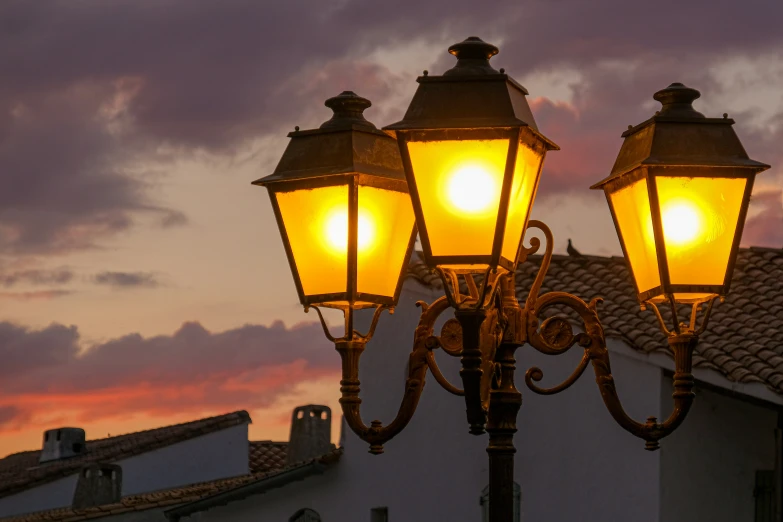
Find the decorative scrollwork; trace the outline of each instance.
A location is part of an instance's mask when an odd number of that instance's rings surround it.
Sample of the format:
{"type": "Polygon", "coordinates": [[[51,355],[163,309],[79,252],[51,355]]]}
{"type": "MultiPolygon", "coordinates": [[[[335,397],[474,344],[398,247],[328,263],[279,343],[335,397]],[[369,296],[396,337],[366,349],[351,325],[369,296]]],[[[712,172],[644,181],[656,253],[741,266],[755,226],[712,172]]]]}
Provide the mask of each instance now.
{"type": "Polygon", "coordinates": [[[549,317],[542,322],[540,328],[540,335],[547,345],[554,350],[564,350],[569,348],[575,343],[575,337],[573,333],[573,329],[569,321],[562,317],[549,317]]]}
{"type": "Polygon", "coordinates": [[[447,354],[454,356],[459,356],[462,350],[462,327],[457,319],[451,318],[444,324],[441,330],[441,334],[439,340],[440,346],[447,354]]]}
{"type": "MultiPolygon", "coordinates": [[[[553,234],[547,225],[540,221],[534,220],[529,220],[528,229],[538,229],[544,234],[546,242],[545,249],[539,270],[533,283],[529,291],[525,306],[526,310],[530,310],[534,308],[545,277],[550,265],[553,251],[553,234]]],[[[530,249],[525,250],[526,256],[538,251],[540,247],[540,240],[534,237],[530,239],[531,245],[530,249]]]]}
{"type": "MultiPolygon", "coordinates": [[[[315,307],[327,337],[333,341],[342,358],[341,403],[346,423],[362,439],[370,444],[370,453],[382,453],[384,443],[401,431],[413,416],[424,386],[427,370],[431,371],[435,380],[448,392],[465,397],[467,415],[471,433],[490,432],[490,446],[494,452],[512,448],[517,412],[521,404],[521,395],[514,385],[515,349],[525,342],[544,354],[559,355],[578,345],[585,351],[575,370],[561,383],[549,388],[538,386],[544,375],[539,367],[531,367],[525,374],[525,383],[530,390],[541,395],[556,394],[572,386],[584,372],[588,364],[592,364],[601,396],[610,414],[622,428],[646,441],[646,449],[657,449],[659,441],[679,426],[687,414],[693,400],[692,354],[700,334],[706,327],[715,299],[709,299],[693,305],[689,323],[679,323],[672,299],[674,329],[668,331],[656,303],[649,303],[668,336],[675,360],[674,389],[674,410],[662,424],[652,417],[640,424],[628,416],[619,400],[611,370],[604,330],[598,315],[599,297],[587,302],[565,291],[540,294],[551,261],[553,249],[552,233],[544,223],[532,220],[527,227],[540,230],[547,241],[538,272],[522,309],[517,302],[513,274],[488,270],[478,285],[470,274],[458,274],[452,270],[439,270],[447,294],[430,304],[419,302],[422,312],[414,337],[403,398],[396,417],[387,426],[375,419],[368,427],[360,417],[360,383],[358,377],[359,358],[376,327],[383,307],[376,307],[367,335],[353,330],[353,310],[345,310],[345,335],[338,339],[330,334],[320,310],[315,307]],[[462,390],[447,380],[437,365],[434,353],[437,348],[461,360],[462,390]],[[546,317],[552,307],[566,307],[580,319],[576,334],[570,319],[560,316],[546,317]],[[454,309],[455,318],[446,321],[438,336],[434,335],[434,323],[449,307],[454,309]],[[697,315],[706,301],[708,305],[701,326],[696,325],[697,315]],[[460,292],[459,275],[463,277],[467,295],[460,292]]],[[[520,246],[519,258],[522,262],[542,248],[542,242],[533,236],[528,247],[520,246]]]]}
{"type": "Polygon", "coordinates": [[[427,361],[429,368],[435,379],[446,391],[458,396],[464,396],[465,391],[450,383],[447,378],[443,375],[436,362],[432,351],[430,351],[427,356],[427,361]]]}
{"type": "Polygon", "coordinates": [[[538,382],[542,380],[543,376],[543,371],[537,367],[532,367],[528,369],[525,375],[525,383],[530,390],[541,395],[552,395],[565,390],[575,383],[582,375],[590,362],[590,357],[588,352],[586,351],[577,367],[568,378],[558,385],[550,388],[543,388],[536,385],[533,381],[538,382]]]}
{"type": "MultiPolygon", "coordinates": [[[[669,299],[675,326],[671,331],[667,329],[660,311],[655,303],[648,302],[668,337],[675,359],[674,392],[674,408],[668,419],[660,424],[655,417],[648,417],[645,423],[635,422],[625,411],[619,399],[612,374],[603,326],[598,316],[597,306],[602,300],[597,297],[588,303],[573,295],[562,292],[551,292],[539,295],[552,255],[552,235],[547,225],[531,220],[529,228],[536,228],[542,231],[546,239],[546,249],[542,259],[539,271],[531,288],[525,306],[528,342],[540,352],[551,355],[563,354],[576,344],[582,346],[585,352],[577,367],[568,378],[558,385],[550,388],[542,388],[535,384],[543,378],[543,371],[537,367],[530,368],[525,375],[525,381],[528,388],[538,394],[549,395],[561,392],[571,386],[584,372],[588,363],[592,363],[601,396],[610,414],[621,427],[630,433],[646,441],[645,449],[652,450],[658,449],[658,441],[669,434],[681,424],[688,412],[693,400],[693,377],[691,371],[692,354],[698,340],[698,336],[706,327],[715,298],[711,296],[706,301],[708,305],[700,328],[696,324],[698,313],[705,301],[693,304],[689,323],[679,323],[674,299],[669,299]],[[554,306],[563,306],[578,314],[585,332],[574,334],[571,325],[563,317],[552,317],[539,321],[545,311],[554,306]]],[[[540,243],[531,241],[531,247],[524,252],[536,252],[540,247],[540,243]]]]}
{"type": "MultiPolygon", "coordinates": [[[[448,392],[463,397],[465,391],[453,385],[442,373],[435,358],[433,350],[440,348],[450,356],[457,357],[462,353],[462,330],[458,321],[452,318],[446,321],[442,328],[440,337],[434,336],[429,336],[425,343],[429,351],[426,361],[434,379],[448,392]]],[[[426,324],[420,323],[420,327],[431,329],[440,314],[448,309],[448,300],[445,296],[434,302],[432,306],[436,308],[435,313],[431,313],[426,317],[426,324]]],[[[421,320],[425,319],[423,314],[421,320]]]]}

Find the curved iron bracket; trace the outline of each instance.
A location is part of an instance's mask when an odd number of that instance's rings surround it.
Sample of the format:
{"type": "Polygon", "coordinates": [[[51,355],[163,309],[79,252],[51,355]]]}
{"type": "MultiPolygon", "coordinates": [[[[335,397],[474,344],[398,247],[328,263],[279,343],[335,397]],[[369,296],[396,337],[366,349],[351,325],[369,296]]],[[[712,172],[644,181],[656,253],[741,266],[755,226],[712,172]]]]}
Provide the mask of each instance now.
{"type": "MultiPolygon", "coordinates": [[[[549,355],[561,355],[577,344],[584,348],[584,355],[571,375],[558,385],[546,389],[534,384],[543,378],[543,371],[537,367],[530,368],[525,375],[525,383],[533,392],[544,395],[551,395],[564,391],[576,382],[586,369],[588,362],[592,364],[603,401],[610,414],[623,429],[646,441],[646,450],[658,449],[660,439],[670,434],[683,422],[693,401],[692,355],[700,334],[705,330],[715,298],[710,299],[701,326],[696,328],[698,311],[703,303],[694,303],[689,324],[679,323],[673,299],[669,300],[673,311],[675,329],[671,331],[667,329],[661,313],[655,303],[649,302],[664,332],[667,336],[675,359],[674,389],[673,394],[674,408],[668,419],[660,424],[655,417],[650,417],[643,423],[636,422],[625,412],[618,395],[612,374],[604,331],[597,310],[601,298],[595,298],[588,303],[574,295],[562,292],[551,292],[539,295],[552,255],[552,233],[545,224],[531,220],[529,228],[537,228],[543,232],[547,242],[540,269],[531,288],[524,309],[527,327],[527,340],[536,350],[549,355]],[[540,321],[544,311],[554,306],[564,306],[576,313],[581,320],[584,333],[574,333],[569,320],[561,317],[551,317],[540,321]]],[[[532,253],[540,249],[540,242],[531,241],[531,247],[524,252],[532,253]]]]}

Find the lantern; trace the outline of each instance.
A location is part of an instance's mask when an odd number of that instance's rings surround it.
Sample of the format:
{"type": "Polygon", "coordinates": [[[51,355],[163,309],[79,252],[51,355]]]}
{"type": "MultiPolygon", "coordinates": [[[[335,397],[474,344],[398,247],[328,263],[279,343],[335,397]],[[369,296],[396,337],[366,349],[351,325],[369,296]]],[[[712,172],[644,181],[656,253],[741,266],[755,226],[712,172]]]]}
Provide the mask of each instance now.
{"type": "Polygon", "coordinates": [[[318,129],[291,132],[291,140],[273,174],[252,183],[267,187],[301,302],[305,306],[323,306],[342,309],[358,309],[376,306],[393,306],[397,302],[401,288],[402,272],[407,266],[415,237],[414,217],[396,141],[366,120],[362,113],[371,103],[351,92],[347,91],[326,101],[325,105],[334,111],[333,117],[318,129]]]}
{"type": "Polygon", "coordinates": [[[697,303],[727,294],[746,216],[755,175],[770,167],[749,158],[732,127],[734,120],[727,118],[708,118],[693,109],[692,102],[701,95],[698,91],[677,82],[654,94],[654,99],[662,103],[662,108],[655,116],[623,133],[624,141],[610,176],[590,188],[604,190],[620,240],[637,288],[639,302],[658,302],[672,298],[679,303],[697,303]]]}
{"type": "Polygon", "coordinates": [[[451,47],[448,51],[457,57],[457,65],[440,76],[423,76],[418,78],[419,86],[403,120],[384,128],[397,134],[425,260],[429,268],[440,268],[469,273],[497,269],[514,270],[523,236],[535,196],[545,152],[559,147],[539,133],[526,99],[527,91],[509,76],[491,67],[488,60],[498,52],[498,48],[473,36],[451,47]]]}

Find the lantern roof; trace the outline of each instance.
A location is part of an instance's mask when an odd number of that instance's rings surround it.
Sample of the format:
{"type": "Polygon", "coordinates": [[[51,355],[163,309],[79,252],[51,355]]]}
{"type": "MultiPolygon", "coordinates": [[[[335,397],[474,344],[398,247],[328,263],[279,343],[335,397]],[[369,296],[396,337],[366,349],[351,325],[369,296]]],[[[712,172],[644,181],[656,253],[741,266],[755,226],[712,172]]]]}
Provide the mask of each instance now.
{"type": "Polygon", "coordinates": [[[759,172],[768,169],[769,165],[750,159],[733,128],[734,120],[724,114],[722,118],[708,118],[693,108],[692,103],[700,97],[700,92],[681,83],[673,83],[666,88],[655,93],[653,98],[662,104],[662,108],[647,120],[635,126],[630,126],[622,135],[624,141],[610,175],[590,188],[602,188],[607,182],[620,177],[641,166],[727,167],[752,170],[759,172]]]}
{"type": "Polygon", "coordinates": [[[333,116],[316,129],[292,131],[288,135],[291,140],[272,174],[253,182],[256,186],[298,180],[354,175],[365,175],[396,180],[404,182],[405,177],[397,143],[395,139],[385,132],[378,129],[364,117],[363,111],[371,106],[370,101],[350,91],[344,91],[339,95],[326,100],[325,105],[333,110],[333,116]]]}
{"type": "Polygon", "coordinates": [[[426,70],[417,80],[419,85],[403,119],[383,128],[390,131],[443,129],[508,128],[528,127],[545,142],[549,150],[560,150],[557,145],[539,133],[536,123],[526,98],[528,91],[501,69],[496,71],[489,63],[490,58],[499,52],[497,47],[476,37],[471,37],[450,47],[448,51],[458,59],[456,65],[439,76],[429,76],[426,70]]]}

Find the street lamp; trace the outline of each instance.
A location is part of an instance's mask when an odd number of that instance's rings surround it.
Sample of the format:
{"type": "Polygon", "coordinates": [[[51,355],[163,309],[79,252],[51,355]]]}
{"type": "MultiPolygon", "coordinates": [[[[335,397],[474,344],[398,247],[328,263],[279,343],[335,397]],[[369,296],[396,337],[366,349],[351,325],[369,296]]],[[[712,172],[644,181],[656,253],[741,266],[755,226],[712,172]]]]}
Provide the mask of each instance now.
{"type": "Polygon", "coordinates": [[[654,98],[662,103],[662,109],[645,122],[630,128],[623,135],[625,140],[610,176],[593,186],[605,191],[622,246],[637,287],[639,302],[653,304],[665,301],[696,305],[727,294],[755,175],[770,166],[749,159],[732,127],[734,121],[727,118],[708,118],[693,109],[692,103],[701,94],[677,82],[655,94],[654,98]]]}
{"type": "Polygon", "coordinates": [[[301,302],[306,308],[313,307],[320,314],[320,306],[343,310],[345,318],[345,341],[354,338],[353,323],[355,310],[375,307],[376,314],[395,305],[401,292],[402,273],[407,267],[415,236],[414,218],[397,146],[394,140],[365,119],[362,113],[372,103],[347,90],[324,103],[335,112],[333,117],[317,129],[291,132],[288,136],[292,138],[274,173],[252,183],[267,187],[301,302]]]}
{"type": "Polygon", "coordinates": [[[499,49],[474,37],[450,47],[449,52],[457,57],[457,65],[440,76],[423,76],[418,79],[419,87],[402,121],[384,128],[396,133],[417,220],[425,262],[430,268],[460,273],[482,273],[486,275],[515,270],[520,246],[533,202],[545,153],[559,148],[538,131],[526,99],[527,91],[509,76],[491,68],[489,60],[499,49]]]}
{"type": "Polygon", "coordinates": [[[424,76],[403,120],[383,129],[398,140],[377,130],[360,115],[370,102],[348,93],[326,101],[336,115],[319,130],[296,132],[274,174],[257,182],[269,191],[301,300],[305,307],[329,306],[346,311],[346,335],[335,339],[318,313],[326,334],[342,357],[341,404],[346,423],[377,454],[413,418],[428,370],[446,391],[464,397],[471,434],[489,433],[490,521],[511,522],[513,514],[514,436],[522,396],[515,386],[515,350],[526,343],[544,354],[559,355],[579,344],[585,354],[572,374],[556,387],[538,387],[544,373],[534,366],[524,374],[528,389],[546,396],[568,389],[592,363],[604,405],[621,427],[645,441],[649,451],[682,423],[693,401],[692,355],[700,333],[705,329],[714,301],[727,293],[755,174],[769,167],[749,159],[727,119],[707,119],[691,107],[699,92],[676,83],[654,95],[664,106],[652,119],[629,129],[611,175],[593,187],[604,189],[637,288],[640,305],[652,307],[674,354],[673,413],[661,424],[654,416],[639,424],[626,414],[616,392],[596,297],[588,302],[565,292],[540,293],[553,253],[552,231],[542,222],[528,221],[545,153],[558,147],[537,130],[523,87],[488,63],[499,49],[472,36],[448,50],[458,58],[456,66],[441,76],[424,76]],[[396,418],[386,426],[376,419],[367,426],[360,416],[359,359],[383,311],[396,305],[402,277],[412,246],[414,214],[427,265],[442,277],[446,295],[423,307],[410,355],[404,395],[396,418]],[[387,230],[383,246],[395,255],[374,257],[362,252],[362,186],[383,190],[367,220],[387,230]],[[539,229],[546,239],[542,262],[523,307],[517,302],[513,270],[543,246],[535,237],[527,248],[522,242],[525,230],[539,229]],[[437,348],[462,360],[462,389],[447,381],[433,357],[437,348]],[[338,260],[330,259],[330,211],[343,212],[338,260]],[[353,331],[353,310],[374,306],[375,310],[367,335],[353,331]],[[555,306],[568,308],[580,318],[582,331],[575,334],[569,319],[547,314],[555,306]],[[665,301],[672,307],[673,326],[668,328],[657,306],[665,301]],[[361,270],[371,270],[378,290],[368,291],[362,284],[361,270]],[[676,310],[679,303],[691,305],[690,321],[680,323],[676,310]],[[455,315],[434,335],[436,318],[451,308],[455,315]],[[371,149],[385,159],[379,162],[355,159],[371,149]],[[336,145],[353,142],[353,156],[336,145]],[[358,135],[373,147],[355,147],[358,135]]]}

